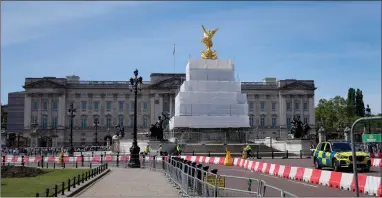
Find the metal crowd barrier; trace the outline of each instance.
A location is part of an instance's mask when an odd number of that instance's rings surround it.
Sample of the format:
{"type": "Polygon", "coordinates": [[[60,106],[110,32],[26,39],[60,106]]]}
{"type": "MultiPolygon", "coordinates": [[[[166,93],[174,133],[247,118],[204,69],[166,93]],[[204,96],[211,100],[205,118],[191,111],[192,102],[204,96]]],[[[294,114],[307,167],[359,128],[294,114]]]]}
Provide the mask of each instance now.
{"type": "Polygon", "coordinates": [[[264,180],[260,180],[255,178],[240,177],[228,175],[219,175],[217,169],[213,169],[209,171],[209,166],[204,166],[195,162],[188,161],[178,157],[169,157],[169,158],[160,162],[152,160],[148,166],[148,167],[156,169],[162,169],[171,182],[179,189],[182,196],[201,197],[263,197],[267,195],[267,192],[273,191],[272,196],[289,197],[297,197],[297,196],[274,186],[267,184],[264,180]],[[223,177],[225,181],[230,179],[231,183],[221,182],[223,177]],[[235,184],[238,186],[230,186],[235,184]]]}

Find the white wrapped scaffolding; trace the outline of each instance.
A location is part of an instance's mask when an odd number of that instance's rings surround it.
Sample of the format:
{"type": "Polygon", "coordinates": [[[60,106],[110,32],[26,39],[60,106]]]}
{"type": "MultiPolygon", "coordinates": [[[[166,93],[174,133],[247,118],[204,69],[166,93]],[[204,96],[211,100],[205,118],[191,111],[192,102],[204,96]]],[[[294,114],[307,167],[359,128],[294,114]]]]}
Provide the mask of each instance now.
{"type": "Polygon", "coordinates": [[[175,116],[170,119],[170,129],[177,128],[236,128],[249,127],[248,107],[246,94],[241,94],[241,82],[234,82],[234,65],[232,61],[228,60],[224,61],[220,60],[203,60],[195,59],[188,62],[186,69],[186,80],[182,85],[178,94],[175,99],[175,116]]]}

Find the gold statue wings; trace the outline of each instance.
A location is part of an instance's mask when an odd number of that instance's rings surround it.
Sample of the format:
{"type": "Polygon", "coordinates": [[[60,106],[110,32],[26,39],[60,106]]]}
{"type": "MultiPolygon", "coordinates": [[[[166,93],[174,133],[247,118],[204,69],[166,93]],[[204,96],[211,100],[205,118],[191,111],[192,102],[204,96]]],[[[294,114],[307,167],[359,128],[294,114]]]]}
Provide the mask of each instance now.
{"type": "Polygon", "coordinates": [[[205,39],[206,38],[210,38],[211,39],[214,35],[219,29],[220,28],[215,28],[217,29],[210,31],[212,30],[206,30],[203,24],[202,26],[204,34],[205,39]]]}

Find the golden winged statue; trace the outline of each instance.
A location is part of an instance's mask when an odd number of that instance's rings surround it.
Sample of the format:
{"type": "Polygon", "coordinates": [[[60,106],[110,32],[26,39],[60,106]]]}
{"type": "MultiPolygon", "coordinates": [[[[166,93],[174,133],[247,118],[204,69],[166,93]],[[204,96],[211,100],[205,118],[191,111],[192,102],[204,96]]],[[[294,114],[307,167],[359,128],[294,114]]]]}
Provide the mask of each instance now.
{"type": "Polygon", "coordinates": [[[202,25],[203,30],[204,34],[204,39],[203,37],[202,41],[205,45],[206,49],[206,51],[203,50],[201,55],[202,59],[214,59],[214,60],[218,58],[216,54],[216,50],[211,50],[211,49],[213,45],[212,39],[214,35],[219,29],[217,27],[216,29],[211,31],[212,30],[206,30],[204,26],[202,25]]]}

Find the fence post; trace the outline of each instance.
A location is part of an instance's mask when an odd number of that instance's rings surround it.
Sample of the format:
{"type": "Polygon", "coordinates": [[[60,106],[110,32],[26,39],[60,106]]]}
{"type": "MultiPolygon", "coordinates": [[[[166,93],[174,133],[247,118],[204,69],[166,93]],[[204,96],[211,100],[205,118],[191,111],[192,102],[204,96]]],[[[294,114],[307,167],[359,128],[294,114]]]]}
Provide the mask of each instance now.
{"type": "Polygon", "coordinates": [[[271,153],[272,155],[271,154],[272,158],[273,160],[274,158],[274,151],[273,148],[271,153]]]}
{"type": "Polygon", "coordinates": [[[119,167],[119,151],[117,154],[116,165],[116,167],[119,167]]]}
{"type": "Polygon", "coordinates": [[[39,193],[36,193],[36,197],[39,197],[39,193]]]}
{"type": "Polygon", "coordinates": [[[2,159],[3,161],[3,166],[5,166],[6,158],[6,156],[1,157],[4,159],[2,159]]]}
{"type": "Polygon", "coordinates": [[[61,195],[64,195],[65,187],[65,182],[62,182],[61,195]]]}
{"type": "Polygon", "coordinates": [[[53,168],[54,170],[55,168],[55,163],[54,161],[53,168]]]}
{"type": "Polygon", "coordinates": [[[82,173],[82,183],[86,182],[85,181],[85,175],[86,174],[82,173]]]}
{"type": "Polygon", "coordinates": [[[92,166],[92,162],[90,162],[89,167],[91,170],[92,166]]]}
{"type": "Polygon", "coordinates": [[[82,151],[81,153],[81,166],[84,167],[84,156],[82,155],[82,151]]]}
{"type": "Polygon", "coordinates": [[[300,159],[302,159],[302,150],[300,150],[300,159]]]}
{"type": "Polygon", "coordinates": [[[208,151],[208,157],[211,157],[210,151],[208,151]]]}
{"type": "Polygon", "coordinates": [[[75,168],[78,168],[78,164],[76,160],[75,164],[75,168]]]}
{"type": "Polygon", "coordinates": [[[55,184],[54,193],[54,197],[57,197],[58,195],[58,186],[59,185],[55,184]]]}
{"type": "Polygon", "coordinates": [[[48,168],[48,162],[46,162],[46,168],[48,168]]]}
{"type": "Polygon", "coordinates": [[[288,159],[289,155],[289,153],[287,149],[286,151],[286,159],[288,159]]]}
{"type": "Polygon", "coordinates": [[[44,168],[44,156],[42,154],[41,159],[41,168],[44,168]]]}
{"type": "Polygon", "coordinates": [[[195,151],[193,149],[192,154],[192,156],[195,156],[195,151]]]}
{"type": "Polygon", "coordinates": [[[103,162],[103,155],[101,153],[101,165],[103,162]]]}
{"type": "Polygon", "coordinates": [[[68,179],[68,191],[70,192],[71,183],[71,179],[68,179]]]}
{"type": "Polygon", "coordinates": [[[24,166],[24,155],[21,156],[22,166],[24,166]]]}
{"type": "Polygon", "coordinates": [[[80,182],[81,176],[82,175],[78,174],[77,183],[77,185],[80,185],[81,181],[80,182]]]}
{"type": "Polygon", "coordinates": [[[73,188],[76,188],[76,176],[73,176],[73,188]]]}
{"type": "Polygon", "coordinates": [[[49,193],[50,189],[48,188],[46,188],[46,197],[49,197],[49,193]]]}

